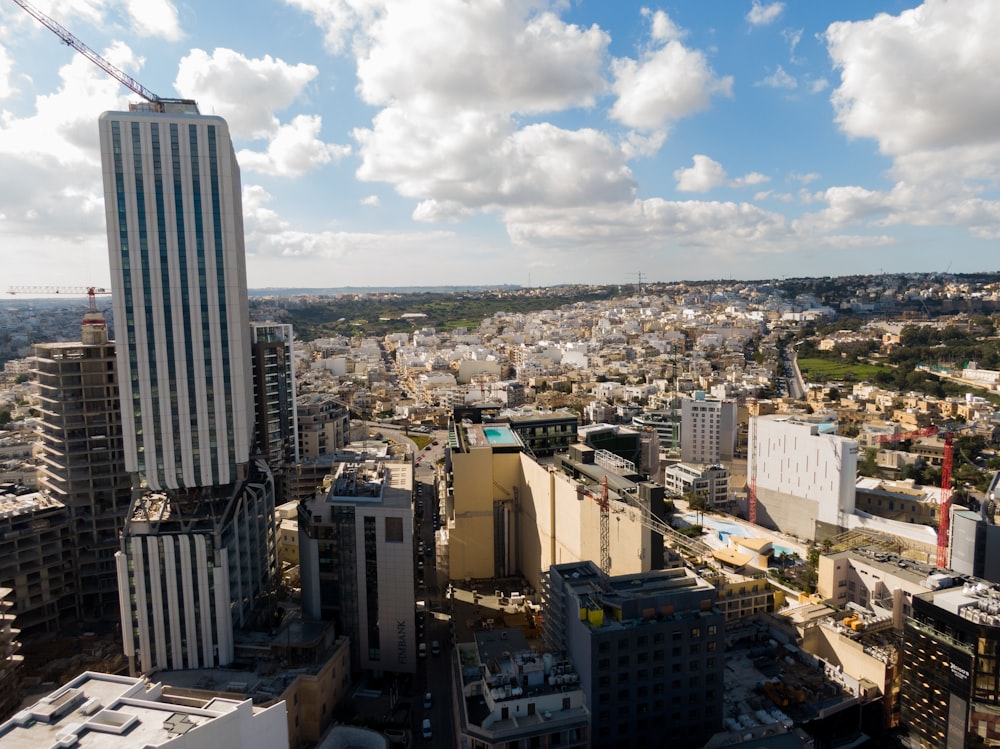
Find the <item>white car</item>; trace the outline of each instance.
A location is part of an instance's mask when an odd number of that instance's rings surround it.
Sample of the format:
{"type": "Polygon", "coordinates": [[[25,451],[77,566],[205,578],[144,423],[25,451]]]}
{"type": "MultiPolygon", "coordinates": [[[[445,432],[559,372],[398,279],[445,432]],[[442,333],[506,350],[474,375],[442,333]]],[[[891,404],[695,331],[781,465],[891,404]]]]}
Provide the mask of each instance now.
{"type": "Polygon", "coordinates": [[[428,739],[432,738],[432,732],[431,723],[429,718],[424,718],[422,724],[422,734],[423,738],[428,739]]]}
{"type": "Polygon", "coordinates": [[[428,692],[424,694],[423,705],[425,709],[432,709],[432,692],[428,692]]]}

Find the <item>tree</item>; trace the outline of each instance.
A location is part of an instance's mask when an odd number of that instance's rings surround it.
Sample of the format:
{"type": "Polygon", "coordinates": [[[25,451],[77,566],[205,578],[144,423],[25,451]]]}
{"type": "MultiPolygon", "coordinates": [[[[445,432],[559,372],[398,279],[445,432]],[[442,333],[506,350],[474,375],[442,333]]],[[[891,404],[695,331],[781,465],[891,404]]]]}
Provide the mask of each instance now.
{"type": "Polygon", "coordinates": [[[11,413],[9,409],[0,409],[0,426],[4,426],[12,421],[12,417],[11,413]]]}
{"type": "Polygon", "coordinates": [[[859,474],[868,477],[878,477],[877,451],[874,447],[866,450],[863,460],[858,463],[857,469],[859,474]]]}

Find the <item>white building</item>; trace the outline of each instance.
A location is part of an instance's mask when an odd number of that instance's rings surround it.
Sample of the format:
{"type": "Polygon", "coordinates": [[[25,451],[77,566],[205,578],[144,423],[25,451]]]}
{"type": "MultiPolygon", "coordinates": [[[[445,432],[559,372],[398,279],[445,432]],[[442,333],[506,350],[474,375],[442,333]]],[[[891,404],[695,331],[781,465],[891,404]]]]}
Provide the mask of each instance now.
{"type": "Polygon", "coordinates": [[[200,114],[195,103],[167,103],[165,113],[138,104],[129,112],[104,112],[99,121],[109,253],[127,470],[138,474],[143,485],[154,491],[226,484],[238,480],[249,457],[254,415],[240,173],[225,120],[200,114]]]}
{"type": "Polygon", "coordinates": [[[299,503],[299,554],[303,613],[306,618],[335,620],[338,632],[351,637],[353,669],[412,673],[416,672],[416,651],[412,496],[414,471],[409,461],[357,456],[348,461],[335,463],[324,487],[315,497],[299,503]]]}
{"type": "Polygon", "coordinates": [[[65,747],[84,746],[99,749],[182,746],[186,749],[217,749],[221,747],[239,747],[243,749],[288,749],[289,743],[285,701],[265,707],[255,707],[251,699],[233,699],[218,697],[173,696],[158,683],[150,683],[143,679],[87,671],[0,724],[0,749],[19,749],[23,747],[65,747]]]}
{"type": "Polygon", "coordinates": [[[665,466],[663,483],[668,493],[675,495],[691,494],[705,499],[708,507],[712,508],[725,506],[729,499],[730,471],[720,465],[709,466],[678,463],[665,466]]]}
{"type": "Polygon", "coordinates": [[[737,403],[708,397],[701,391],[695,391],[692,397],[686,397],[681,399],[681,460],[686,463],[712,464],[732,460],[735,454],[738,434],[737,425],[737,403]]]}
{"type": "Polygon", "coordinates": [[[836,422],[782,415],[752,417],[750,422],[748,472],[755,483],[757,498],[757,522],[806,539],[815,539],[821,530],[833,533],[848,526],[855,507],[855,482],[858,450],[857,441],[836,435],[836,422]]]}

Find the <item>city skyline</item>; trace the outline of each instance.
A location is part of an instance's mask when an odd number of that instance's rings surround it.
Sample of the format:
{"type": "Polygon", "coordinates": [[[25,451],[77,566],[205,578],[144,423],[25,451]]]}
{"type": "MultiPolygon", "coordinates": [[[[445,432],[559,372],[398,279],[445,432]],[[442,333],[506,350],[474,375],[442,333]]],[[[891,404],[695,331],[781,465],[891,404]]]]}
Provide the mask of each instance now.
{"type": "MultiPolygon", "coordinates": [[[[1000,166],[1000,141],[991,128],[1000,100],[989,78],[999,54],[989,42],[1000,29],[1000,12],[990,3],[899,2],[823,4],[743,2],[722,6],[522,2],[472,5],[442,0],[414,7],[393,0],[252,2],[233,24],[231,8],[95,1],[84,5],[53,2],[37,5],[101,54],[161,96],[186,96],[229,121],[243,174],[248,286],[306,287],[594,283],[663,280],[990,270],[1000,221],[995,182],[1000,166]]],[[[9,284],[109,285],[96,115],[138,98],[15,6],[0,5],[0,239],[11,257],[9,284]]]]}

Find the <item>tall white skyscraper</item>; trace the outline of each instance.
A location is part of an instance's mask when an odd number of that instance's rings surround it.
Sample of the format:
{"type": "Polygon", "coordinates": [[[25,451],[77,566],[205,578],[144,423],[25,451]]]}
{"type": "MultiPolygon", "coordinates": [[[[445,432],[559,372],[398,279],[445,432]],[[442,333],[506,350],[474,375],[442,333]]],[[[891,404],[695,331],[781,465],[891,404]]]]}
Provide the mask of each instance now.
{"type": "Polygon", "coordinates": [[[165,490],[230,484],[239,479],[249,458],[254,419],[240,176],[226,121],[218,117],[200,115],[194,104],[167,104],[165,113],[140,106],[129,112],[105,112],[100,119],[100,137],[127,468],[150,490],[165,490]]]}
{"type": "Polygon", "coordinates": [[[104,112],[99,121],[112,284],[125,459],[135,492],[124,525],[121,550],[115,555],[124,650],[133,672],[226,665],[234,660],[234,632],[267,620],[266,597],[276,572],[274,517],[275,489],[268,463],[254,446],[254,399],[239,169],[227,125],[220,117],[201,116],[193,102],[166,102],[162,110],[141,104],[125,112],[104,112]]]}

